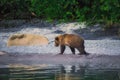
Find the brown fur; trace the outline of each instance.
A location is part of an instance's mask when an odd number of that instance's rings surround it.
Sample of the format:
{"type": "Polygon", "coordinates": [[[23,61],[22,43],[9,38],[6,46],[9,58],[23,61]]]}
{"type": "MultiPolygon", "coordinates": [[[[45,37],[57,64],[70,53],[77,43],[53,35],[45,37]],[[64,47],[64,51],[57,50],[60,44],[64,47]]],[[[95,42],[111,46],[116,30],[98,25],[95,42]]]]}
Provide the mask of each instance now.
{"type": "Polygon", "coordinates": [[[65,46],[69,46],[73,54],[75,54],[75,47],[80,53],[81,54],[88,54],[86,53],[84,47],[85,49],[84,44],[84,39],[81,37],[77,35],[73,34],[62,34],[64,35],[60,35],[56,37],[55,38],[55,45],[56,47],[60,46],[61,52],[60,54],[63,54],[65,49],[65,46]]]}

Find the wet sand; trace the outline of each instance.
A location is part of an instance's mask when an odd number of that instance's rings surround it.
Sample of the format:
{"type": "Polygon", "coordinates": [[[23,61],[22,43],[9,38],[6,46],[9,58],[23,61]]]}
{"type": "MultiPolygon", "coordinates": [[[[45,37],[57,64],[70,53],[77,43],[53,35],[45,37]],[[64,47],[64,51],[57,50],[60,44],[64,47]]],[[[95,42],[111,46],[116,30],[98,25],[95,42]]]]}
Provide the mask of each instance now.
{"type": "Polygon", "coordinates": [[[57,54],[58,55],[52,54],[36,54],[38,53],[29,54],[25,53],[25,54],[16,53],[15,55],[15,53],[13,54],[9,53],[1,52],[0,59],[0,67],[4,67],[8,65],[15,64],[33,65],[45,64],[60,65],[58,64],[67,65],[78,65],[89,68],[100,69],[120,69],[120,55],[102,55],[94,54],[90,54],[86,56],[85,55],[81,55],[65,54],[61,55],[57,54]]]}

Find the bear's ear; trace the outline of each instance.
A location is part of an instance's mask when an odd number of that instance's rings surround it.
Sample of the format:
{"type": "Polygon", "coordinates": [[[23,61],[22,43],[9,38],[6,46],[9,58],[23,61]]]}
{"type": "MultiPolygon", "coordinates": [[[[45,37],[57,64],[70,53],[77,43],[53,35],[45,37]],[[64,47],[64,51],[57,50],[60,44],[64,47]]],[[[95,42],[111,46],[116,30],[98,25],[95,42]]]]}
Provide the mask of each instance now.
{"type": "Polygon", "coordinates": [[[58,41],[60,39],[58,37],[54,37],[56,38],[54,39],[58,41]]]}

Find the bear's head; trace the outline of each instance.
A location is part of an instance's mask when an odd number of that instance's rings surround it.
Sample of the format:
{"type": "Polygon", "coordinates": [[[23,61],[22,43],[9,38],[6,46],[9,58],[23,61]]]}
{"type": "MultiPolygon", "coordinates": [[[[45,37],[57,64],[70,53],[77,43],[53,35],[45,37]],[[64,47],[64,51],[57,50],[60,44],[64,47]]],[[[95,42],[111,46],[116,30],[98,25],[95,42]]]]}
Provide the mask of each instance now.
{"type": "Polygon", "coordinates": [[[55,42],[55,46],[58,47],[60,42],[59,41],[59,37],[55,37],[55,41],[53,42],[55,42]]]}
{"type": "Polygon", "coordinates": [[[63,45],[64,41],[63,42],[64,38],[64,35],[60,35],[56,37],[55,36],[55,40],[54,43],[55,41],[55,46],[58,47],[59,45],[63,45]]]}

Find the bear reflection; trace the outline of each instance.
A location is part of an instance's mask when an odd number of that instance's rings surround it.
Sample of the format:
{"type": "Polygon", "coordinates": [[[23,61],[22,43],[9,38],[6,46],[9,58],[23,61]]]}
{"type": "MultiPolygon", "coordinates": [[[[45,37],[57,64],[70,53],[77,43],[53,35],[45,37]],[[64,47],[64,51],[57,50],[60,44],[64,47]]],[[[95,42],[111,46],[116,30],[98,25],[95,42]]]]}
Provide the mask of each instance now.
{"type": "Polygon", "coordinates": [[[78,79],[82,79],[85,75],[85,67],[78,66],[72,65],[74,66],[70,65],[66,65],[66,66],[61,65],[60,70],[60,72],[57,77],[57,80],[73,80],[77,78],[78,79]]]}

